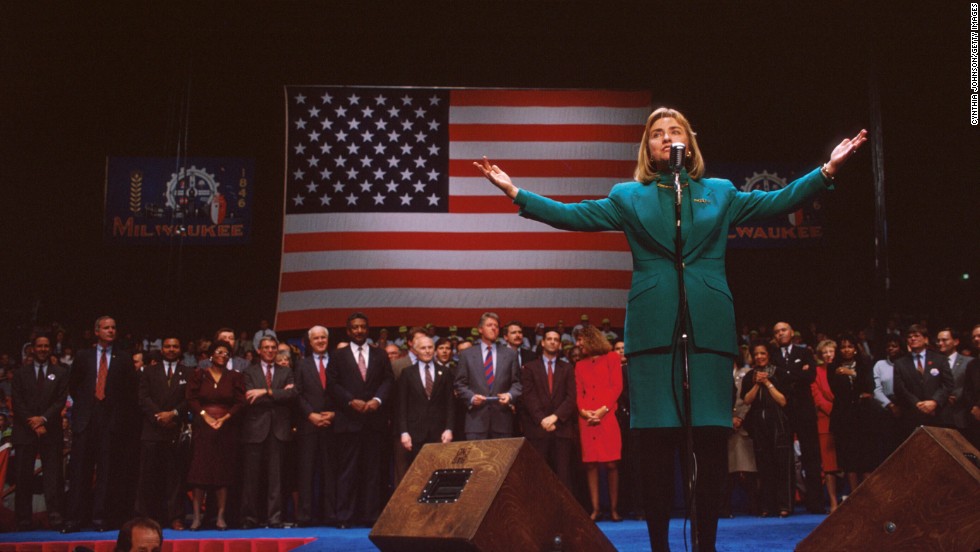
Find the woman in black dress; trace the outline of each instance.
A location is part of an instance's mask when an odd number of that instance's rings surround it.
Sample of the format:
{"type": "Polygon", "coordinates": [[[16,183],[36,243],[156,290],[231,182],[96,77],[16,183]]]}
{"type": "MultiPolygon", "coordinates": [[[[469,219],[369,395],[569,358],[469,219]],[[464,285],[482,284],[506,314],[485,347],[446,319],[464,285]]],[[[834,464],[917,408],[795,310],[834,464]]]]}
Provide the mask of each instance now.
{"type": "Polygon", "coordinates": [[[874,403],[874,379],[872,367],[858,351],[856,338],[844,334],[838,340],[839,345],[837,357],[827,371],[829,382],[834,398],[830,421],[830,428],[835,440],[839,468],[847,474],[851,493],[876,466],[878,441],[880,437],[876,432],[877,407],[874,403]]]}
{"type": "Polygon", "coordinates": [[[792,486],[793,438],[784,409],[787,403],[785,392],[775,367],[770,363],[768,347],[765,342],[757,341],[751,345],[752,369],[743,376],[740,393],[745,405],[751,405],[744,424],[752,439],[761,490],[760,496],[761,516],[766,518],[774,508],[778,508],[780,517],[786,517],[792,512],[792,486]]]}
{"type": "Polygon", "coordinates": [[[226,529],[227,525],[224,518],[228,486],[235,483],[237,468],[237,415],[245,404],[244,380],[241,373],[229,369],[227,365],[232,348],[228,342],[218,341],[211,345],[209,351],[211,365],[206,369],[196,369],[187,385],[186,392],[190,410],[195,413],[192,440],[192,459],[187,481],[193,489],[193,520],[190,530],[199,530],[201,523],[200,511],[205,489],[214,488],[218,501],[216,527],[220,530],[226,529]]]}

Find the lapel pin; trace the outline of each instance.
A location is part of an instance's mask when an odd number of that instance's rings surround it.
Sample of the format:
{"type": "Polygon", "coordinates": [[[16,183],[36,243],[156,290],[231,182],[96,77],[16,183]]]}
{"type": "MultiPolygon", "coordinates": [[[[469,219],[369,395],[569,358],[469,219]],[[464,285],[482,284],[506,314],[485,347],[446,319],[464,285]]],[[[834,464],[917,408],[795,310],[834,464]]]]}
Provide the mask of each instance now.
{"type": "Polygon", "coordinates": [[[50,373],[47,375],[47,379],[52,381],[55,379],[55,375],[50,373]]]}
{"type": "Polygon", "coordinates": [[[710,202],[706,199],[700,198],[695,198],[692,200],[696,203],[708,204],[710,202]]]}
{"type": "Polygon", "coordinates": [[[930,374],[933,376],[938,376],[939,374],[939,370],[935,368],[934,368],[930,370],[930,374]]]}

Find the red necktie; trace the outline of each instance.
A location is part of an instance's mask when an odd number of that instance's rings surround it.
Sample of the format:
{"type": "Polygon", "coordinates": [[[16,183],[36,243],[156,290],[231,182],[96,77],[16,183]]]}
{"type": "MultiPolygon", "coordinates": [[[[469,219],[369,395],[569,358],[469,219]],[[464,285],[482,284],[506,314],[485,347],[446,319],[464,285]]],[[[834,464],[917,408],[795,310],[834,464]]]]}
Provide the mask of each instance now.
{"type": "Polygon", "coordinates": [[[37,389],[39,392],[43,391],[44,381],[44,365],[40,365],[38,368],[36,384],[37,389]]]}
{"type": "Polygon", "coordinates": [[[549,359],[548,362],[547,378],[548,378],[549,393],[553,393],[553,360],[549,359]]]}
{"type": "Polygon", "coordinates": [[[97,377],[95,395],[98,400],[104,400],[106,396],[105,391],[108,368],[108,363],[106,350],[102,348],[97,377]]]}
{"type": "Polygon", "coordinates": [[[319,374],[321,385],[325,390],[326,387],[326,375],[324,362],[324,358],[321,354],[319,357],[319,374]]]}
{"type": "Polygon", "coordinates": [[[272,366],[267,364],[266,369],[266,378],[267,388],[270,389],[272,388],[272,381],[273,377],[272,370],[272,366]]]}
{"type": "Polygon", "coordinates": [[[922,363],[921,354],[916,354],[916,366],[917,370],[920,374],[920,375],[924,373],[924,368],[922,363]]]}
{"type": "Polygon", "coordinates": [[[427,362],[425,365],[425,379],[424,381],[425,391],[427,398],[431,398],[432,391],[433,387],[433,378],[431,372],[431,367],[427,362]]]}

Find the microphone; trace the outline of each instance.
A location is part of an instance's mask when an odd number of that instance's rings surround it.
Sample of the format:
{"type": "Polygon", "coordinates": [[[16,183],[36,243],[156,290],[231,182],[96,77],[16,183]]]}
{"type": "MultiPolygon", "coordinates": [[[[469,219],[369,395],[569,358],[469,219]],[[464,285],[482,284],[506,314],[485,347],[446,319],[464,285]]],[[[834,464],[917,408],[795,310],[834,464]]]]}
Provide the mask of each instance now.
{"type": "Polygon", "coordinates": [[[671,145],[669,160],[669,168],[675,173],[679,172],[683,166],[686,150],[686,146],[682,143],[676,142],[671,145]]]}
{"type": "MultiPolygon", "coordinates": [[[[678,207],[681,205],[682,190],[680,180],[680,172],[684,162],[686,146],[682,143],[676,142],[671,144],[669,159],[669,167],[672,171],[674,175],[675,200],[678,207]]],[[[680,219],[678,218],[677,223],[680,224],[680,219]]]]}

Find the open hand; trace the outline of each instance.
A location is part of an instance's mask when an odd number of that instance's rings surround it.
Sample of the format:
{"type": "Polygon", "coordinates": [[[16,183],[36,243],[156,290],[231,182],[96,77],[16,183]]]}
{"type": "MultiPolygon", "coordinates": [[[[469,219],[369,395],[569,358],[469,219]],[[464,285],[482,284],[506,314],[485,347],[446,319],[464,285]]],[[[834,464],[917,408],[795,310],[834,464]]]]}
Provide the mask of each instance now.
{"type": "Polygon", "coordinates": [[[830,176],[834,176],[836,172],[858,149],[867,139],[867,131],[863,128],[854,138],[841,140],[843,141],[836,146],[831,155],[830,159],[824,168],[830,176]]]}
{"type": "Polygon", "coordinates": [[[519,190],[512,182],[509,176],[496,165],[492,165],[489,161],[487,157],[483,156],[482,161],[473,162],[474,166],[492,183],[507,195],[511,199],[515,198],[519,190]]]}

